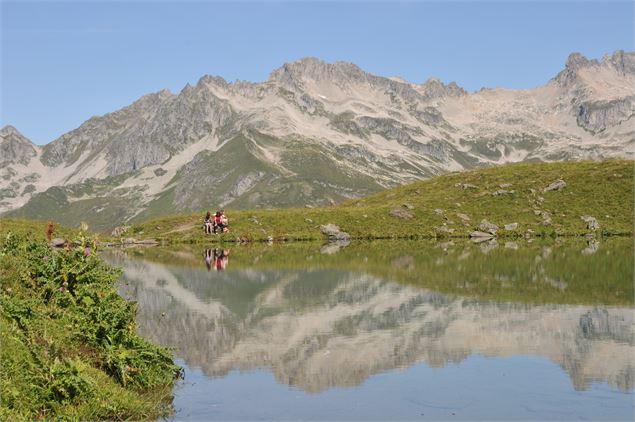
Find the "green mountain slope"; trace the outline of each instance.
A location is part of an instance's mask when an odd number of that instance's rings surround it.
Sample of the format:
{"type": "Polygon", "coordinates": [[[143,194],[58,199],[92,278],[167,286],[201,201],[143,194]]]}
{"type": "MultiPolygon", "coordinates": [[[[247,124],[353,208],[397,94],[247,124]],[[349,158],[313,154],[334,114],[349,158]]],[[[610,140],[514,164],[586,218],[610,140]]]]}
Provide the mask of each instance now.
{"type": "Polygon", "coordinates": [[[334,207],[318,208],[256,210],[242,211],[227,209],[232,231],[221,236],[205,236],[201,229],[202,213],[169,217],[153,220],[133,226],[129,236],[148,237],[175,242],[200,242],[218,239],[233,241],[277,239],[321,239],[320,225],[332,223],[352,236],[362,238],[427,237],[465,237],[478,228],[483,218],[498,226],[498,235],[522,236],[527,235],[580,235],[592,232],[582,216],[593,216],[600,225],[595,234],[633,234],[634,205],[633,161],[615,161],[598,162],[532,163],[516,164],[450,174],[392,189],[361,199],[353,200],[334,207]],[[567,185],[560,190],[545,191],[548,185],[562,179],[567,185]],[[505,230],[504,225],[516,223],[516,227],[505,230]]]}

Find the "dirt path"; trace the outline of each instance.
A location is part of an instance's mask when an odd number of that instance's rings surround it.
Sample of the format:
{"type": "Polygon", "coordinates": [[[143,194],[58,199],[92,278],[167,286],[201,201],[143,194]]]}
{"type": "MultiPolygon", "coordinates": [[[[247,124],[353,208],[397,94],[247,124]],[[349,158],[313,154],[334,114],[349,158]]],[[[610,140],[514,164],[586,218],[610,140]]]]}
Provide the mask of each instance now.
{"type": "Polygon", "coordinates": [[[179,226],[174,229],[164,233],[165,235],[173,233],[176,233],[188,231],[193,229],[196,227],[196,223],[186,223],[179,226]]]}

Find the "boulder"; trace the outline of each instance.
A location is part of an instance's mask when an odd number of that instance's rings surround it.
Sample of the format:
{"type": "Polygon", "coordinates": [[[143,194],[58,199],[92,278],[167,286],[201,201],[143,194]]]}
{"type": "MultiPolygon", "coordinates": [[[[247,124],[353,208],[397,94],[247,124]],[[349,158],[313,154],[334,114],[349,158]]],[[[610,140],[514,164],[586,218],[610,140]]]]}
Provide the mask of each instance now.
{"type": "Polygon", "coordinates": [[[50,244],[52,247],[63,248],[66,242],[64,239],[58,238],[53,238],[55,239],[52,239],[50,244]]]}
{"type": "Polygon", "coordinates": [[[508,231],[516,230],[518,227],[518,223],[509,223],[511,224],[506,224],[504,225],[504,229],[508,231]]]}
{"type": "Polygon", "coordinates": [[[393,217],[404,219],[410,219],[415,218],[413,214],[401,208],[396,208],[392,210],[391,210],[389,214],[393,217]]]}
{"type": "Polygon", "coordinates": [[[448,226],[443,225],[436,228],[436,230],[438,233],[445,234],[450,234],[454,233],[455,229],[447,227],[448,226]]]}
{"type": "Polygon", "coordinates": [[[566,183],[563,179],[559,179],[553,182],[543,190],[544,192],[555,191],[559,191],[566,187],[566,183]]]}
{"type": "Polygon", "coordinates": [[[350,236],[348,233],[341,231],[339,227],[334,224],[330,223],[326,225],[321,225],[320,228],[321,232],[327,236],[328,236],[329,240],[339,240],[346,241],[350,240],[350,236]]]}
{"type": "Polygon", "coordinates": [[[600,228],[600,226],[597,220],[593,216],[585,215],[580,217],[582,220],[587,223],[587,229],[594,231],[600,228]]]}
{"type": "Polygon", "coordinates": [[[119,227],[115,227],[111,232],[111,236],[115,237],[119,237],[123,234],[127,232],[130,228],[130,226],[117,226],[119,227]]]}
{"type": "Polygon", "coordinates": [[[466,222],[469,222],[471,220],[469,216],[465,214],[461,213],[457,213],[457,216],[462,220],[466,222]]]}
{"type": "Polygon", "coordinates": [[[407,209],[411,210],[415,208],[412,204],[408,203],[404,203],[403,205],[402,203],[402,207],[403,207],[407,209]]]}
{"type": "Polygon", "coordinates": [[[464,190],[473,189],[478,189],[478,186],[472,184],[466,183],[457,183],[456,182],[455,187],[458,187],[464,190]]]}
{"type": "Polygon", "coordinates": [[[512,195],[516,192],[514,190],[510,190],[500,189],[492,193],[493,196],[512,195]]]}
{"type": "Polygon", "coordinates": [[[492,233],[490,234],[495,235],[498,229],[498,226],[489,222],[485,219],[482,219],[478,227],[479,230],[485,232],[492,233]]]}

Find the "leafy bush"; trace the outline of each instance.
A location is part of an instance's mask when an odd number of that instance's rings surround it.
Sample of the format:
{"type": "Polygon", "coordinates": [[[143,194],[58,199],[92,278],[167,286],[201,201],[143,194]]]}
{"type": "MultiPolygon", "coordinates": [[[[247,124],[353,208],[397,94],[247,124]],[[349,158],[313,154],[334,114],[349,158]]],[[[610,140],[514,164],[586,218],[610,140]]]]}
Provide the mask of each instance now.
{"type": "Polygon", "coordinates": [[[0,392],[3,399],[0,405],[0,419],[70,418],[75,419],[142,419],[159,416],[166,413],[165,398],[171,398],[171,389],[181,369],[174,364],[170,350],[150,344],[136,334],[135,306],[119,296],[115,288],[120,271],[105,264],[95,253],[95,243],[82,229],[72,247],[53,251],[45,241],[30,239],[9,232],[0,244],[0,315],[3,343],[0,353],[0,392]],[[154,395],[157,390],[164,393],[154,395]]]}

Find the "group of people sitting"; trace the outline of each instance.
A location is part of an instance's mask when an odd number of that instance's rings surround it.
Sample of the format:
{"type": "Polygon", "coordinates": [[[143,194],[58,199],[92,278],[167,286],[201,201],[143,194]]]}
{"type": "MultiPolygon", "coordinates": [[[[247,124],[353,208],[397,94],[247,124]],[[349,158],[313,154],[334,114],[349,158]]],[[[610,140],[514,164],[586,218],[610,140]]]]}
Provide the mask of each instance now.
{"type": "Polygon", "coordinates": [[[229,231],[228,223],[228,219],[224,213],[223,209],[219,210],[213,215],[208,211],[205,217],[203,226],[205,234],[218,233],[225,233],[229,231]]]}

